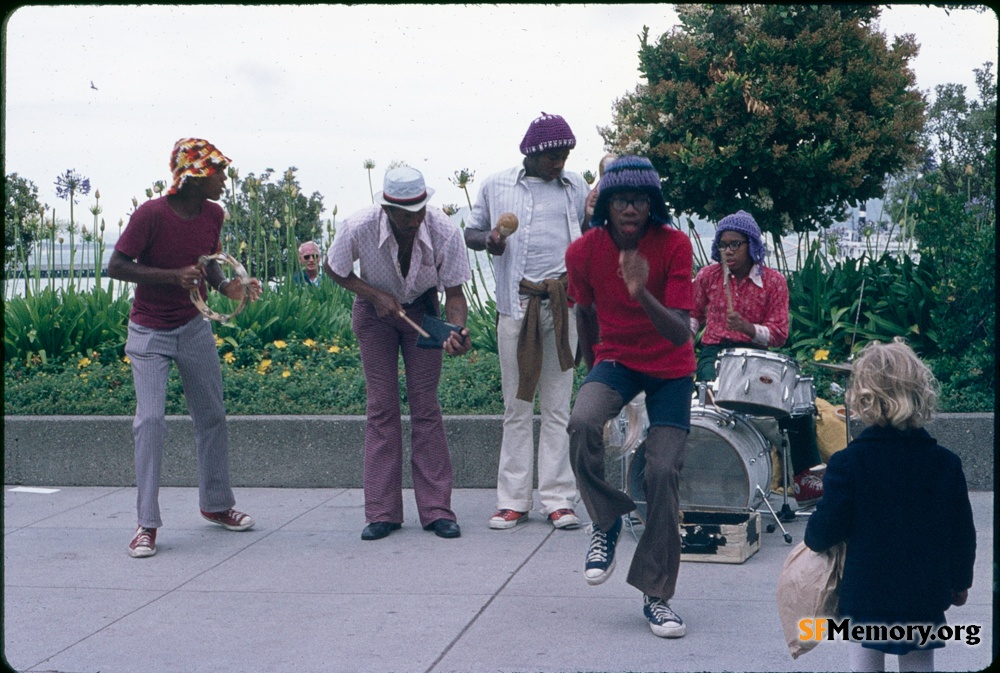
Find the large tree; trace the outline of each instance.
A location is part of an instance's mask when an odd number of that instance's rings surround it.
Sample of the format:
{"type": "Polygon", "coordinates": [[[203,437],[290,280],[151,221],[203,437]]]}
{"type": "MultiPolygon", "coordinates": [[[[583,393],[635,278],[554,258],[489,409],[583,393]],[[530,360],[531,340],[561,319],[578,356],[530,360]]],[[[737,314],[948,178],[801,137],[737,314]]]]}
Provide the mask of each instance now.
{"type": "Polygon", "coordinates": [[[664,193],[672,208],[716,221],[740,208],[752,212],[761,227],[775,235],[816,229],[844,219],[846,207],[882,194],[883,179],[917,154],[925,104],[908,63],[919,51],[912,34],[896,38],[890,46],[875,24],[881,9],[862,5],[723,5],[677,5],[682,24],[651,43],[646,27],[640,37],[640,71],[646,81],[615,103],[612,126],[599,129],[610,150],[648,155],[664,179],[664,193]]]}

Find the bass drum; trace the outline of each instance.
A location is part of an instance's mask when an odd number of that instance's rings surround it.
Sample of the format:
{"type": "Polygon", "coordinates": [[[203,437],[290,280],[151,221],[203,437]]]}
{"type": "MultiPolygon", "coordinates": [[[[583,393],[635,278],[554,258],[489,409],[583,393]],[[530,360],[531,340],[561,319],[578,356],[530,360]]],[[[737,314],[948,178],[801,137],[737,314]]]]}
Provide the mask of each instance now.
{"type": "MultiPolygon", "coordinates": [[[[691,428],[687,443],[683,468],[680,474],[680,510],[721,509],[735,511],[754,509],[770,491],[771,473],[770,446],[766,439],[744,416],[708,407],[694,406],[691,410],[691,428]]],[[[644,480],[646,461],[646,445],[645,440],[630,457],[627,476],[628,493],[637,504],[637,516],[645,523],[647,513],[644,480]]]]}

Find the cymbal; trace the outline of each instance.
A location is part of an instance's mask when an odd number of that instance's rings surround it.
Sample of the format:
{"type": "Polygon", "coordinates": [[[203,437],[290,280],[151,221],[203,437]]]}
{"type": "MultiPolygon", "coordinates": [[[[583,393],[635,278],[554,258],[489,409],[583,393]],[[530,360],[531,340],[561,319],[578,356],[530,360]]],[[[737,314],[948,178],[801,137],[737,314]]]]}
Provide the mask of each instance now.
{"type": "Polygon", "coordinates": [[[845,363],[832,363],[812,361],[808,363],[822,368],[831,370],[842,373],[850,374],[852,370],[851,364],[845,363]]]}

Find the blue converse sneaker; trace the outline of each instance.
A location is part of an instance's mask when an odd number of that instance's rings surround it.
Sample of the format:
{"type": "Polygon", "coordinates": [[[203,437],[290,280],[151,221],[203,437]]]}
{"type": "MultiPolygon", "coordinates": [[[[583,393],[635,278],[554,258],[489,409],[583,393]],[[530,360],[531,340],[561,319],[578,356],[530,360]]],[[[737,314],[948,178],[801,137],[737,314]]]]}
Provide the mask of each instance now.
{"type": "Polygon", "coordinates": [[[644,613],[649,623],[651,631],[657,636],[665,638],[679,638],[684,636],[686,632],[686,627],[682,619],[670,607],[667,601],[644,594],[644,613]]]}
{"type": "Polygon", "coordinates": [[[608,532],[601,531],[596,523],[591,524],[592,536],[586,559],[585,572],[585,578],[589,585],[599,585],[609,578],[615,567],[615,549],[622,525],[622,521],[619,516],[608,532]]]}

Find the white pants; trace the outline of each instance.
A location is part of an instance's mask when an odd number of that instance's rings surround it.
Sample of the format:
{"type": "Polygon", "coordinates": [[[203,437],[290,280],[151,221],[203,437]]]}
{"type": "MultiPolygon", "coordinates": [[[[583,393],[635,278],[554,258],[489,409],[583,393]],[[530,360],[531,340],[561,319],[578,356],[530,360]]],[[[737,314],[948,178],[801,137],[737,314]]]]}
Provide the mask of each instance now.
{"type": "MultiPolygon", "coordinates": [[[[849,663],[852,671],[857,673],[864,672],[875,672],[880,673],[885,671],[885,653],[878,650],[863,647],[856,643],[849,643],[849,663]]],[[[915,650],[903,655],[898,655],[899,671],[904,673],[929,672],[934,671],[934,649],[927,650],[915,650]]]]}
{"type": "MultiPolygon", "coordinates": [[[[537,454],[538,472],[538,487],[543,516],[564,508],[572,508],[579,497],[569,458],[569,438],[567,434],[574,370],[561,371],[557,352],[550,302],[543,299],[540,320],[543,337],[543,359],[537,394],[541,412],[541,424],[537,454]]],[[[498,508],[526,512],[533,508],[534,454],[534,436],[533,432],[534,404],[516,398],[519,380],[517,357],[517,348],[522,321],[500,314],[498,325],[498,346],[502,377],[502,387],[505,407],[497,486],[498,508]]],[[[576,324],[572,310],[568,314],[570,348],[575,353],[577,342],[576,324]]]]}

